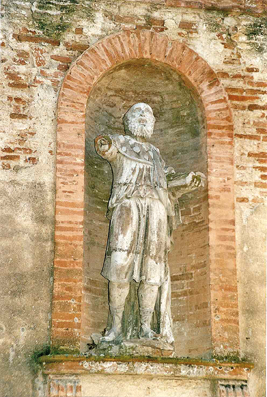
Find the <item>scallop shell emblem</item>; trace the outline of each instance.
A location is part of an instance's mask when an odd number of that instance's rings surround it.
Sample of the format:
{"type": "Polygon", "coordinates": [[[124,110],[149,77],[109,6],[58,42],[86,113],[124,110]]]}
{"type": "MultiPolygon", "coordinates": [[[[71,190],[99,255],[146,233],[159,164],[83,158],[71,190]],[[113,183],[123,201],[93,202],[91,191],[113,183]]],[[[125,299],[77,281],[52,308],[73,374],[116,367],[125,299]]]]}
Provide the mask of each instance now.
{"type": "Polygon", "coordinates": [[[133,147],[134,152],[138,153],[136,154],[140,153],[140,147],[136,146],[133,147]]]}

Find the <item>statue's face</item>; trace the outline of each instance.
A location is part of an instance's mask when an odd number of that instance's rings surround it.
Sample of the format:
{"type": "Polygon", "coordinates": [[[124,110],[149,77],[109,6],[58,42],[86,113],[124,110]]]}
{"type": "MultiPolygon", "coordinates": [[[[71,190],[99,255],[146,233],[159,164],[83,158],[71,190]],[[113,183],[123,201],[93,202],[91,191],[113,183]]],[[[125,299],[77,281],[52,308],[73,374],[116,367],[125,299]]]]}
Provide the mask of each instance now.
{"type": "Polygon", "coordinates": [[[139,137],[148,138],[152,136],[155,122],[155,118],[154,117],[153,112],[150,106],[144,103],[139,103],[132,106],[124,116],[124,121],[125,131],[139,137]]]}

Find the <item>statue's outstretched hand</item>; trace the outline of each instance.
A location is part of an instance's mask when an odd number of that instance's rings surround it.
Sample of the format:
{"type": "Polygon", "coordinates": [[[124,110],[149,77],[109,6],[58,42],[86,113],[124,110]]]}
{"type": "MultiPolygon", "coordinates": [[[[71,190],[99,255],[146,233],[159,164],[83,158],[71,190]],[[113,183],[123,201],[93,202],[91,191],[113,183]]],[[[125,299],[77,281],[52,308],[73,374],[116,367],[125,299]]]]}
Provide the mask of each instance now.
{"type": "Polygon", "coordinates": [[[104,136],[100,135],[95,139],[95,143],[96,147],[100,152],[104,152],[108,151],[112,144],[111,138],[108,136],[104,136]]]}
{"type": "Polygon", "coordinates": [[[206,177],[203,173],[199,172],[190,172],[188,176],[186,178],[186,184],[190,187],[204,187],[206,182],[206,177]]]}

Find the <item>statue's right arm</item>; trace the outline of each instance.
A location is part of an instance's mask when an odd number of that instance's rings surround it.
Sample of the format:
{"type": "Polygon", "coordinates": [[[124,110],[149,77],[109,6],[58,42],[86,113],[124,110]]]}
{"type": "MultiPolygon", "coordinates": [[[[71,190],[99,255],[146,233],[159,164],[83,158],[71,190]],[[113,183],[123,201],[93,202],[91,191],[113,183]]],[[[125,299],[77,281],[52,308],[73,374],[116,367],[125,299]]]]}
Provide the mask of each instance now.
{"type": "Polygon", "coordinates": [[[114,145],[110,136],[106,135],[100,135],[95,138],[95,148],[98,154],[102,157],[109,161],[110,161],[114,160],[117,154],[118,150],[115,145],[114,145]]]}

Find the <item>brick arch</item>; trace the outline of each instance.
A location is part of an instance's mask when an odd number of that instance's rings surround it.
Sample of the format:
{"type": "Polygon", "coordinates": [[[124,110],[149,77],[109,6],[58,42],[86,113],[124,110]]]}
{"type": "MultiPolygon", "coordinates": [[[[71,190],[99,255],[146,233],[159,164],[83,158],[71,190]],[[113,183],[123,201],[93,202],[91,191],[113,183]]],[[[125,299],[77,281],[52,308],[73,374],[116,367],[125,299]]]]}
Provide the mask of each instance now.
{"type": "Polygon", "coordinates": [[[78,347],[80,339],[83,262],[84,173],[85,133],[85,113],[88,97],[92,88],[103,75],[115,66],[131,60],[144,58],[164,63],[179,73],[187,83],[192,86],[202,102],[206,122],[207,138],[209,197],[209,213],[210,271],[212,323],[211,322],[213,350],[220,354],[238,350],[239,344],[237,290],[235,259],[234,198],[233,185],[233,125],[231,111],[226,94],[217,77],[206,61],[185,45],[177,41],[170,41],[166,36],[144,30],[137,32],[124,32],[105,38],[84,52],[71,66],[62,84],[58,102],[57,149],[56,174],[56,216],[53,307],[52,312],[52,343],[72,348],[78,347]]]}

